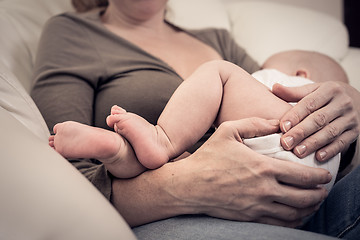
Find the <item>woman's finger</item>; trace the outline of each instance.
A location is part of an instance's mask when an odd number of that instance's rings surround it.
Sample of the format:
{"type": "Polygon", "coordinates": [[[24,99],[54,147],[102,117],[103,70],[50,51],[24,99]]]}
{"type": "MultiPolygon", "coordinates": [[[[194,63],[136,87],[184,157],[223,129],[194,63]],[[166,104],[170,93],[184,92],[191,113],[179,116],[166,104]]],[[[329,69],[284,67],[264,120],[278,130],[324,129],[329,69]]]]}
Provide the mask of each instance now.
{"type": "Polygon", "coordinates": [[[283,135],[281,141],[282,145],[286,150],[290,150],[297,146],[294,152],[298,157],[304,157],[318,149],[324,146],[332,141],[345,131],[356,127],[357,123],[357,115],[347,106],[338,101],[340,103],[334,103],[330,106],[326,106],[307,117],[295,127],[291,129],[283,135]],[[300,146],[308,148],[301,148],[300,146]]]}
{"type": "Polygon", "coordinates": [[[270,183],[263,192],[270,200],[278,203],[297,208],[306,208],[317,205],[326,198],[327,194],[326,190],[317,186],[325,184],[330,182],[332,178],[330,172],[324,169],[310,167],[297,163],[275,159],[264,156],[262,156],[269,159],[270,166],[266,166],[272,177],[267,181],[275,181],[270,183]]]}
{"type": "Polygon", "coordinates": [[[332,178],[330,172],[321,168],[317,168],[309,167],[301,164],[285,161],[280,160],[275,162],[273,158],[269,158],[269,161],[272,161],[273,169],[276,180],[280,183],[291,186],[296,186],[305,189],[310,189],[322,184],[326,184],[330,182],[332,178]]]}
{"type": "Polygon", "coordinates": [[[317,92],[313,92],[309,94],[298,102],[295,106],[286,113],[284,115],[280,121],[280,127],[283,132],[287,132],[293,127],[295,127],[305,119],[308,118],[308,122],[311,121],[313,128],[308,130],[318,130],[330,121],[335,118],[336,115],[339,115],[339,111],[341,111],[341,108],[339,108],[340,103],[336,103],[336,107],[333,101],[332,106],[327,109],[322,109],[326,106],[334,99],[331,96],[330,92],[325,91],[322,96],[317,92]],[[323,111],[317,111],[321,109],[323,111]]]}
{"type": "MultiPolygon", "coordinates": [[[[321,131],[319,131],[305,139],[296,146],[293,151],[298,157],[302,158],[316,151],[317,151],[317,159],[320,161],[325,161],[329,159],[345,149],[348,145],[348,143],[352,143],[356,139],[358,135],[358,131],[356,127],[357,123],[356,119],[348,115],[344,116],[336,119],[332,122],[324,127],[321,131]]],[[[292,135],[291,130],[288,134],[292,135]]],[[[285,139],[287,136],[285,134],[285,139]]]]}
{"type": "Polygon", "coordinates": [[[320,87],[320,84],[316,83],[311,84],[307,84],[303,86],[297,87],[287,87],[283,85],[276,83],[275,83],[272,88],[272,92],[277,96],[287,102],[298,102],[303,98],[309,94],[313,92],[320,87]]]}
{"type": "Polygon", "coordinates": [[[347,143],[352,143],[357,139],[359,135],[359,131],[351,130],[345,132],[330,144],[318,150],[317,151],[315,155],[317,160],[320,161],[326,161],[338,154],[340,152],[342,152],[347,149],[347,143]]]}
{"type": "Polygon", "coordinates": [[[274,197],[274,200],[282,204],[301,209],[308,208],[312,206],[315,206],[319,204],[326,198],[328,194],[326,189],[324,188],[319,187],[308,189],[300,189],[296,187],[292,186],[288,186],[283,184],[279,190],[279,191],[278,195],[274,197]]]}
{"type": "MultiPolygon", "coordinates": [[[[279,84],[275,84],[272,89],[273,93],[285,101],[290,102],[297,102],[297,104],[291,109],[281,118],[280,123],[280,128],[282,132],[286,132],[299,123],[309,115],[318,109],[329,101],[323,97],[316,94],[312,94],[321,86],[318,84],[309,84],[299,87],[286,87],[279,84]]],[[[329,96],[328,94],[325,96],[329,96]]]]}
{"type": "Polygon", "coordinates": [[[274,223],[272,224],[275,225],[281,225],[285,224],[282,222],[289,222],[293,224],[297,222],[301,222],[304,218],[310,215],[318,209],[319,205],[312,206],[307,208],[296,208],[292,207],[282,204],[275,202],[273,202],[267,205],[262,209],[263,215],[259,220],[261,222],[265,223],[267,222],[262,222],[267,219],[274,223]],[[278,224],[275,223],[278,222],[278,224]]]}
{"type": "Polygon", "coordinates": [[[278,86],[273,89],[275,92],[288,100],[295,100],[302,97],[305,94],[309,94],[301,99],[296,106],[283,116],[280,122],[280,127],[285,134],[282,137],[281,142],[283,147],[287,150],[292,150],[297,156],[301,158],[305,157],[311,153],[317,151],[316,158],[321,161],[326,161],[341,151],[345,150],[357,137],[359,133],[359,119],[353,100],[346,92],[345,88],[338,83],[334,82],[328,82],[325,84],[311,84],[301,88],[296,88],[297,92],[290,88],[286,88],[282,86],[278,86]]]}
{"type": "MultiPolygon", "coordinates": [[[[339,84],[333,82],[329,82],[326,84],[321,84],[317,83],[313,84],[309,84],[301,87],[292,88],[288,88],[283,86],[277,85],[277,87],[273,88],[273,92],[278,96],[282,98],[287,101],[299,101],[296,105],[284,115],[280,121],[280,127],[283,132],[287,132],[308,116],[316,111],[321,108],[328,105],[331,101],[331,108],[327,109],[325,113],[329,114],[334,111],[344,110],[338,105],[351,105],[351,98],[344,94],[343,95],[344,91],[339,84]],[[337,101],[333,101],[334,97],[342,95],[337,101]],[[344,99],[345,95],[348,98],[344,99]]],[[[321,125],[323,117],[324,116],[320,115],[312,121],[318,120],[320,125],[321,125]]]]}
{"type": "MultiPolygon", "coordinates": [[[[285,133],[282,138],[282,146],[287,150],[291,150],[301,142],[308,137],[327,126],[329,123],[343,114],[344,108],[341,108],[342,104],[336,104],[336,108],[334,103],[331,108],[327,106],[318,110],[311,115],[307,117],[299,123],[293,128],[292,128],[285,133]]],[[[347,124],[344,125],[337,128],[340,133],[347,129],[347,124]]],[[[312,152],[308,151],[306,155],[300,156],[302,157],[307,155],[312,152]]],[[[329,143],[329,138],[326,143],[329,143]]],[[[303,154],[297,154],[298,156],[303,154]]],[[[325,135],[325,133],[322,134],[325,135]]]]}
{"type": "Polygon", "coordinates": [[[249,118],[233,121],[228,121],[223,123],[218,127],[221,128],[227,128],[232,131],[234,131],[234,135],[238,138],[249,138],[271,134],[277,132],[279,128],[279,120],[269,120],[253,117],[255,118],[249,118]]]}

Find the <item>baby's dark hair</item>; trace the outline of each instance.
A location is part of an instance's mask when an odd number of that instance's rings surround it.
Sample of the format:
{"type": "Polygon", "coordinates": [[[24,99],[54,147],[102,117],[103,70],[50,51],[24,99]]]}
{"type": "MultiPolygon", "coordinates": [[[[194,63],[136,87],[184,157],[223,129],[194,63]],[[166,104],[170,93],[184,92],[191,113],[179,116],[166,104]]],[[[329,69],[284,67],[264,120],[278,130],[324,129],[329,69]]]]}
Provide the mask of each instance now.
{"type": "Polygon", "coordinates": [[[84,12],[89,11],[95,8],[101,7],[105,7],[108,6],[108,0],[72,0],[72,4],[78,13],[79,12],[84,12]]]}

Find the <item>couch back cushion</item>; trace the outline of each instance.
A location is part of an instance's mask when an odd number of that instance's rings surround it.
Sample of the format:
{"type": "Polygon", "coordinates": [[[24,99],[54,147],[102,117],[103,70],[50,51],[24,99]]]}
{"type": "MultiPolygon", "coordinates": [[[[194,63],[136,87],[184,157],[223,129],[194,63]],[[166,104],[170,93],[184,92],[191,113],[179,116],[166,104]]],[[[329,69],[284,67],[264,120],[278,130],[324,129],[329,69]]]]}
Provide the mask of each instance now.
{"type": "Polygon", "coordinates": [[[348,35],[347,30],[343,23],[337,19],[329,15],[309,9],[289,5],[266,1],[241,1],[229,3],[227,8],[232,26],[232,33],[237,42],[246,49],[249,54],[253,57],[261,64],[271,55],[277,52],[293,49],[298,49],[314,51],[319,51],[339,61],[343,59],[347,52],[348,48],[348,35]]]}
{"type": "Polygon", "coordinates": [[[225,6],[222,0],[168,0],[169,11],[167,12],[166,19],[169,21],[181,27],[189,29],[200,29],[212,27],[225,29],[230,30],[230,24],[225,6]]]}
{"type": "MultiPolygon", "coordinates": [[[[32,133],[38,137],[43,141],[47,143],[50,134],[46,124],[43,118],[34,102],[27,92],[14,75],[0,62],[0,108],[4,109],[8,112],[6,113],[11,115],[29,129],[32,133]]],[[[0,120],[3,117],[0,113],[0,120]]]]}
{"type": "Polygon", "coordinates": [[[16,76],[27,91],[29,91],[31,86],[31,79],[32,69],[38,42],[41,32],[42,27],[48,18],[58,13],[70,10],[72,10],[70,0],[2,0],[0,4],[0,51],[1,55],[0,62],[10,70],[16,76]]]}

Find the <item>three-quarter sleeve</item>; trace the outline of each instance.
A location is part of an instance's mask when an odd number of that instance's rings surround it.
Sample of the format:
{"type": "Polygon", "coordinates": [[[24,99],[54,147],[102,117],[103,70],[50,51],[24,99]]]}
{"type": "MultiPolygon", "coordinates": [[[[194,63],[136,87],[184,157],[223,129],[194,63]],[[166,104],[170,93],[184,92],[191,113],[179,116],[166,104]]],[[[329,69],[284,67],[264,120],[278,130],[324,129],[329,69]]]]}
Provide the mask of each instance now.
{"type": "MultiPolygon", "coordinates": [[[[56,16],[49,21],[44,28],[38,48],[37,56],[34,71],[34,84],[31,95],[43,116],[51,133],[53,127],[56,123],[70,120],[75,121],[89,125],[93,124],[94,113],[93,106],[95,100],[97,83],[99,76],[104,70],[96,50],[92,45],[91,39],[89,38],[84,30],[69,18],[61,16],[56,16]]],[[[96,160],[92,159],[81,159],[79,160],[69,160],[75,167],[109,199],[111,194],[111,177],[105,167],[96,160]]]]}

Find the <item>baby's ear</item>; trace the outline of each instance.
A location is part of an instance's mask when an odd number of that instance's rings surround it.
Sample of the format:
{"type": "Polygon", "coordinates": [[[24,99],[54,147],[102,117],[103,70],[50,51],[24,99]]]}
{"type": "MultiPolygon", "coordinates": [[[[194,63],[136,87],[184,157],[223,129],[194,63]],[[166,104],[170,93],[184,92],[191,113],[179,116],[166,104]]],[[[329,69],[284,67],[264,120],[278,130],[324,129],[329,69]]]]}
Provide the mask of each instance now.
{"type": "Polygon", "coordinates": [[[305,78],[310,79],[310,72],[305,69],[300,69],[296,71],[296,76],[302,77],[305,78]]]}

